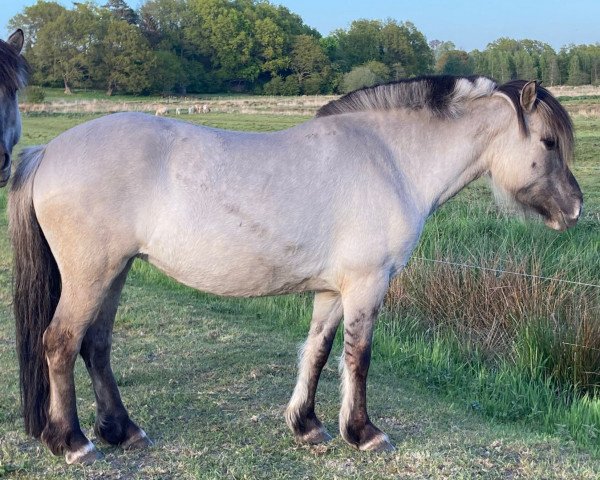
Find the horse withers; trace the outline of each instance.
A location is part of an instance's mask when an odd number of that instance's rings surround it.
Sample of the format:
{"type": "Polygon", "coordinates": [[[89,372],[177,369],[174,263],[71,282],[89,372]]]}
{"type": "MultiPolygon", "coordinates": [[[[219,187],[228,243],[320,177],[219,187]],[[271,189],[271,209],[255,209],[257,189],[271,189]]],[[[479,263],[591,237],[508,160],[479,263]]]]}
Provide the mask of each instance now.
{"type": "Polygon", "coordinates": [[[315,291],[314,310],[308,337],[300,352],[298,380],[286,411],[286,421],[298,441],[318,444],[331,438],[315,412],[315,391],[339,324],[343,321],[342,393],[339,426],[343,439],[360,450],[392,449],[390,439],[369,420],[366,389],[374,324],[391,279],[405,266],[430,214],[474,179],[487,174],[496,186],[523,208],[540,215],[548,226],[561,231],[575,224],[582,208],[582,194],[568,166],[573,153],[573,128],[567,113],[548,91],[534,82],[514,81],[500,86],[487,77],[421,77],[359,90],[323,106],[315,118],[287,130],[269,133],[248,133],[220,130],[138,113],[120,113],[93,120],[65,132],[46,145],[25,150],[15,174],[9,198],[10,229],[15,258],[14,304],[25,429],[70,463],[92,461],[99,454],[80,428],[76,408],[73,366],[80,353],[91,377],[97,403],[96,435],[109,443],[128,447],[149,445],[145,432],[131,420],[121,400],[110,364],[111,337],[118,300],[134,258],[143,258],[183,284],[218,295],[253,296],[315,291]]]}
{"type": "Polygon", "coordinates": [[[11,174],[11,156],[13,148],[18,142],[21,134],[21,121],[18,106],[17,92],[25,86],[29,70],[27,63],[21,54],[24,41],[23,31],[18,29],[5,41],[0,40],[0,187],[6,186],[11,174]]]}

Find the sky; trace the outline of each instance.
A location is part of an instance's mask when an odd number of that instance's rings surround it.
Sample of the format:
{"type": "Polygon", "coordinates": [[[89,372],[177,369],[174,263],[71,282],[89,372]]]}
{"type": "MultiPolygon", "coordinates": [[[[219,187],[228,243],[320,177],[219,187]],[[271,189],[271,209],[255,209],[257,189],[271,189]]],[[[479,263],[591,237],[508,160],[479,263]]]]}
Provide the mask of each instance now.
{"type": "MultiPolygon", "coordinates": [[[[458,0],[452,1],[426,0],[270,0],[274,3],[285,6],[302,17],[307,25],[317,29],[321,34],[326,35],[339,28],[348,28],[352,20],[363,18],[384,20],[390,18],[400,21],[412,21],[429,41],[434,40],[453,41],[457,47],[469,51],[475,49],[484,50],[487,44],[503,36],[518,39],[528,38],[545,42],[557,50],[568,44],[586,44],[600,42],[600,0],[458,0]]],[[[7,23],[11,17],[22,11],[24,7],[35,4],[37,0],[0,0],[0,32],[5,40],[8,35],[7,23]]],[[[144,0],[128,0],[129,4],[134,8],[139,6],[144,0]]],[[[58,0],[69,8],[72,4],[71,0],[58,0]]],[[[101,5],[104,0],[95,0],[101,5]]]]}

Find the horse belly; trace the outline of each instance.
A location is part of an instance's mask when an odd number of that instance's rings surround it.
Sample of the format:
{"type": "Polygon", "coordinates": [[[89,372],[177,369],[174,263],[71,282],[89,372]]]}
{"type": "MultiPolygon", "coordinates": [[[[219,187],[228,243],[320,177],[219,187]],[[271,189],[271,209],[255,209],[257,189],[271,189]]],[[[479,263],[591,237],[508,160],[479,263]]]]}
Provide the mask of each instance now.
{"type": "Polygon", "coordinates": [[[275,242],[260,242],[247,235],[224,231],[217,234],[205,231],[199,236],[183,232],[173,235],[155,237],[146,251],[142,252],[149,262],[174,279],[186,285],[199,290],[219,295],[244,297],[272,295],[315,290],[331,290],[335,288],[324,272],[324,266],[318,255],[310,255],[298,245],[282,245],[275,242]]]}

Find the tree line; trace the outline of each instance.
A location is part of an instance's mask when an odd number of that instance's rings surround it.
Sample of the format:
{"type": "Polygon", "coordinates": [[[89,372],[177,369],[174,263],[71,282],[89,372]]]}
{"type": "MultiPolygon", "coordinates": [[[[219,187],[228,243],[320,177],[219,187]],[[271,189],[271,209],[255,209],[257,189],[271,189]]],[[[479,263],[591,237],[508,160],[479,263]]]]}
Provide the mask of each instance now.
{"type": "Polygon", "coordinates": [[[68,94],[73,88],[104,89],[109,96],[116,91],[133,94],[174,94],[225,92],[229,91],[276,95],[340,93],[382,82],[431,73],[468,75],[481,73],[502,82],[517,78],[542,80],[548,86],[563,84],[575,85],[600,84],[600,44],[565,46],[557,52],[549,45],[538,41],[501,38],[489,44],[485,50],[467,52],[457,48],[453,42],[434,40],[429,42],[413,23],[393,20],[356,20],[346,29],[341,28],[324,37],[285,7],[271,4],[266,0],[147,0],[135,11],[123,0],[110,0],[101,6],[91,1],[76,3],[69,9],[54,1],[39,0],[9,20],[9,28],[23,28],[26,36],[25,55],[33,68],[32,84],[44,86],[62,86],[68,94]]]}

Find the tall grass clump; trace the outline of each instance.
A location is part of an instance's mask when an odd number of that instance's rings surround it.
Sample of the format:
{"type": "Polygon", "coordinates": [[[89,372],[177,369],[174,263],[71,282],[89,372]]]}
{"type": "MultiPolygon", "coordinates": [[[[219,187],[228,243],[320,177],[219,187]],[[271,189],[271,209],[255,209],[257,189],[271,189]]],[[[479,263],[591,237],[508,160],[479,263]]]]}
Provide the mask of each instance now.
{"type": "Polygon", "coordinates": [[[515,421],[532,421],[549,431],[559,431],[585,444],[600,445],[600,302],[600,271],[600,234],[594,217],[584,218],[576,229],[562,234],[549,231],[542,226],[509,218],[491,203],[491,199],[476,186],[454,202],[442,208],[428,223],[419,246],[408,266],[393,283],[388,294],[385,311],[376,338],[384,358],[395,370],[423,378],[429,387],[464,399],[469,407],[500,419],[515,421]]]}

